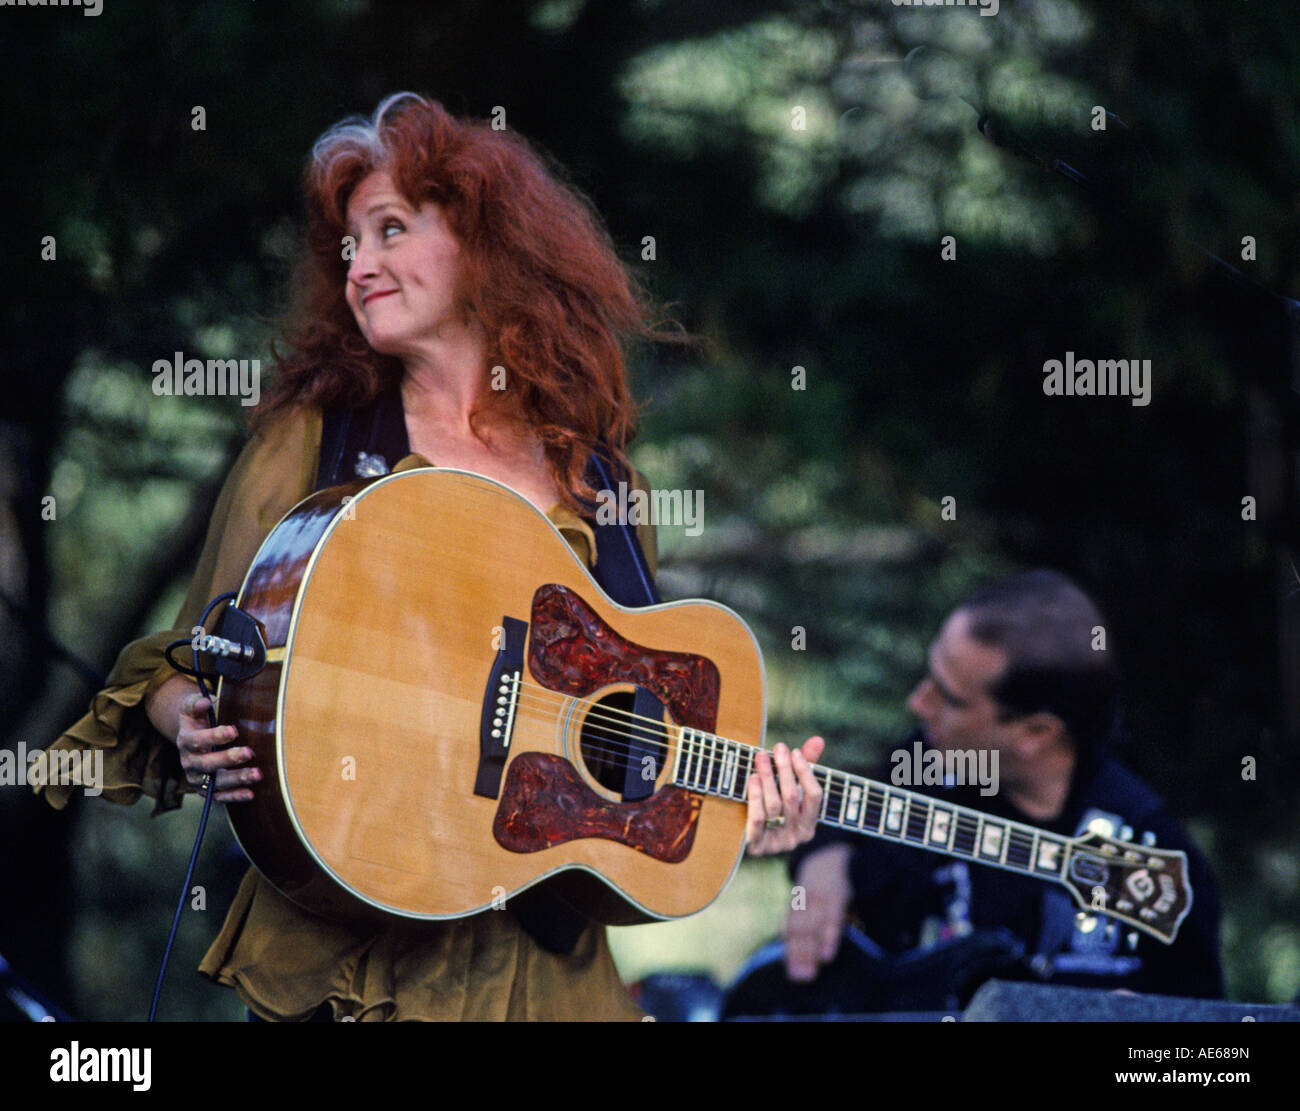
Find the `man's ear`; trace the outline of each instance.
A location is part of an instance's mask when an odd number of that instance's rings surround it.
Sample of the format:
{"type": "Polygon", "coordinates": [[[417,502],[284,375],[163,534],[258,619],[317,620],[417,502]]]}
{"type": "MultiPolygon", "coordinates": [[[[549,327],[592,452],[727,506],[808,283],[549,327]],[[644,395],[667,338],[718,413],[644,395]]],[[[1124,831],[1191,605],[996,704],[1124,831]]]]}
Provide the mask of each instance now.
{"type": "Polygon", "coordinates": [[[1031,761],[1066,741],[1068,734],[1065,724],[1057,715],[1046,711],[1040,711],[1018,719],[1015,723],[1015,742],[1018,756],[1031,761]]]}

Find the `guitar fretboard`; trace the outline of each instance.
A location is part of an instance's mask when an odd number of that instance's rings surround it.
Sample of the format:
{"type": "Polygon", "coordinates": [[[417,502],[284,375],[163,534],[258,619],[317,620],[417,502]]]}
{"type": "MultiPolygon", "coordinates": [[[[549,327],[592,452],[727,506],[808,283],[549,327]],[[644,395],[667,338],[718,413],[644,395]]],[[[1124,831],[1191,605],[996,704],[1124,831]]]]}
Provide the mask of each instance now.
{"type": "MultiPolygon", "coordinates": [[[[851,832],[912,845],[950,856],[972,860],[1020,873],[1063,881],[1072,849],[1068,839],[1022,824],[1005,820],[872,779],[813,765],[813,773],[824,792],[818,821],[851,832]]],[[[688,790],[744,802],[757,748],[694,729],[681,728],[671,782],[688,790]]]]}

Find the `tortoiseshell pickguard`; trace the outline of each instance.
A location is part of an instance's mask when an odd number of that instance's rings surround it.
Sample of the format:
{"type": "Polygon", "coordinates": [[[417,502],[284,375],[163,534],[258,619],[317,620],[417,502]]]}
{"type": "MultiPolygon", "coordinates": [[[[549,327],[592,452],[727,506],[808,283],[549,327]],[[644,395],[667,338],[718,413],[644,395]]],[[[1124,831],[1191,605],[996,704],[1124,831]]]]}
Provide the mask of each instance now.
{"type": "Polygon", "coordinates": [[[597,795],[581,778],[569,762],[553,754],[525,752],[510,762],[493,826],[494,838],[507,850],[521,853],[534,852],[578,839],[595,837],[616,841],[666,863],[678,863],[686,858],[693,846],[702,797],[676,786],[664,788],[649,798],[636,803],[613,803],[597,795]]]}
{"type": "Polygon", "coordinates": [[[551,583],[539,587],[533,597],[529,642],[529,669],[534,679],[545,687],[574,696],[585,696],[611,683],[632,683],[652,693],[667,707],[675,723],[712,733],[716,727],[720,685],[719,668],[705,656],[646,648],[620,637],[576,594],[562,585],[551,583]]]}

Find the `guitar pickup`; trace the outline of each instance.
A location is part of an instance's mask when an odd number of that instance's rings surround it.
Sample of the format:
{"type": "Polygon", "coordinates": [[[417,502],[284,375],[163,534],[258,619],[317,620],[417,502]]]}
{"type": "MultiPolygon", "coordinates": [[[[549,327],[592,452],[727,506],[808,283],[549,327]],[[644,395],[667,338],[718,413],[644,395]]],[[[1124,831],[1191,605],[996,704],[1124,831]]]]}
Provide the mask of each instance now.
{"type": "Polygon", "coordinates": [[[523,657],[528,628],[528,622],[503,616],[501,642],[489,674],[483,701],[480,732],[480,757],[474,790],[474,794],[489,798],[498,798],[516,713],[523,673],[523,657]]]}

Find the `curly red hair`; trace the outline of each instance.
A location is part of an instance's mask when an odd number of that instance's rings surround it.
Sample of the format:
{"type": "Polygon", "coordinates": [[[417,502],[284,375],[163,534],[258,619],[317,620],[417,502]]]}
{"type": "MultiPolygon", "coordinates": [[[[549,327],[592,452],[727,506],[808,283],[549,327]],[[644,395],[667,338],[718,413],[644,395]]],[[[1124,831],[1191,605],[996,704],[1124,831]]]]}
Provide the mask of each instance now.
{"type": "Polygon", "coordinates": [[[430,200],[440,206],[463,251],[462,301],[476,312],[488,336],[488,364],[505,366],[512,389],[489,391],[471,416],[471,428],[490,410],[510,423],[527,426],[542,442],[551,475],[572,506],[595,496],[583,477],[587,456],[602,443],[619,466],[626,466],[625,450],[635,433],[635,408],[627,388],[624,343],[629,338],[681,339],[681,334],[658,331],[649,323],[650,303],[617,256],[609,236],[588,200],[560,179],[525,139],[482,121],[457,120],[436,102],[407,92],[386,98],[370,120],[354,116],[329,129],[316,143],[304,177],[308,222],[305,250],[296,272],[294,302],[284,336],[290,352],[276,355],[278,375],[252,418],[256,424],[299,402],[328,407],[365,405],[403,374],[400,362],[368,347],[346,302],[343,253],[348,197],[374,170],[385,169],[414,208],[430,200]]]}

